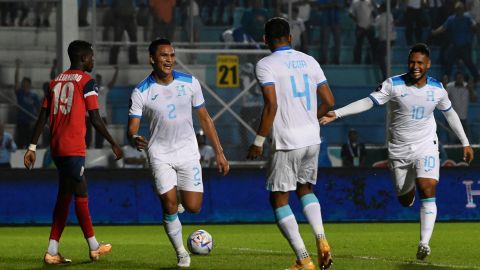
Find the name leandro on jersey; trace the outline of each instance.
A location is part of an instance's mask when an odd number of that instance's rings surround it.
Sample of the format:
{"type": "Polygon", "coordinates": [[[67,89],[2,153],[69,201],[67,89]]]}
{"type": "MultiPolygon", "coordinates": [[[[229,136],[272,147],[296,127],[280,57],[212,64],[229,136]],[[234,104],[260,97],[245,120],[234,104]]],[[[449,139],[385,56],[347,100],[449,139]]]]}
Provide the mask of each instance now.
{"type": "Polygon", "coordinates": [[[79,82],[82,78],[82,75],[78,74],[60,74],[56,79],[55,77],[55,81],[75,81],[79,82]]]}

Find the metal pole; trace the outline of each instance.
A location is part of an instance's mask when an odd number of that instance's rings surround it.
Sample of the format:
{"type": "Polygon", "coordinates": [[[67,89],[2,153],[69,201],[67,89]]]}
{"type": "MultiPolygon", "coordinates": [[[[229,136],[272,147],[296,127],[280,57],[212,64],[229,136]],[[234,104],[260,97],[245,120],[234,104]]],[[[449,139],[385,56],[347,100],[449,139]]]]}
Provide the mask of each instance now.
{"type": "Polygon", "coordinates": [[[391,44],[390,39],[391,41],[391,35],[390,31],[391,27],[390,19],[391,13],[391,0],[387,0],[386,3],[386,8],[387,16],[386,25],[387,29],[386,36],[387,41],[386,48],[386,73],[388,79],[391,75],[391,44]]]}
{"type": "MultiPolygon", "coordinates": [[[[90,1],[90,2],[92,6],[92,10],[91,27],[91,41],[94,53],[94,55],[95,55],[97,51],[96,48],[96,40],[97,24],[97,20],[96,1],[94,0],[90,1]]],[[[96,72],[95,68],[92,72],[93,77],[95,77],[96,73],[96,72]]]]}

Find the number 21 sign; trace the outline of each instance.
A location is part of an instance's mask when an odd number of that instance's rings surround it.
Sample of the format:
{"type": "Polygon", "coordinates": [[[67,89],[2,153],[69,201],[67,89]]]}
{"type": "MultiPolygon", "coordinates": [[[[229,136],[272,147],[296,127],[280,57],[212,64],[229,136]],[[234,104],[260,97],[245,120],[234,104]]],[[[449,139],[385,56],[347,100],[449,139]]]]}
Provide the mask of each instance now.
{"type": "Polygon", "coordinates": [[[219,88],[235,88],[240,87],[239,78],[239,60],[237,55],[217,55],[216,68],[216,86],[219,88]]]}

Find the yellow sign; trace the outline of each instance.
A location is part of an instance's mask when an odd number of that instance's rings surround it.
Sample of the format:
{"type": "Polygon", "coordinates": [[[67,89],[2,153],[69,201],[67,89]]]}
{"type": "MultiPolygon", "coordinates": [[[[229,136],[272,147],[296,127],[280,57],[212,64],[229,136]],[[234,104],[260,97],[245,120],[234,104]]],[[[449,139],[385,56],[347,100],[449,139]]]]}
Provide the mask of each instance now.
{"type": "Polygon", "coordinates": [[[239,68],[239,60],[237,55],[217,55],[216,74],[216,86],[219,88],[236,88],[240,87],[239,68]]]}

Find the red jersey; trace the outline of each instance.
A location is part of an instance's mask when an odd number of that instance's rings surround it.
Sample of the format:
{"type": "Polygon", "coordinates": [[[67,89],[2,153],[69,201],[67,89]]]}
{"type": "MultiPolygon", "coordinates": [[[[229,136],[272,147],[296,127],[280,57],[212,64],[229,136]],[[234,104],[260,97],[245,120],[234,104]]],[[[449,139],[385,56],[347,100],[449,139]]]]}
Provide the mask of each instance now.
{"type": "Polygon", "coordinates": [[[42,107],[50,110],[50,144],[52,156],[86,156],[86,145],[85,141],[86,129],[86,114],[88,110],[98,109],[98,91],[96,83],[89,75],[82,71],[78,70],[66,70],[50,82],[48,95],[44,99],[42,107]]]}

